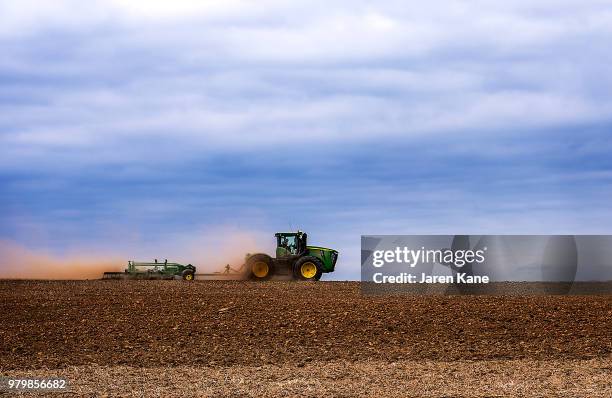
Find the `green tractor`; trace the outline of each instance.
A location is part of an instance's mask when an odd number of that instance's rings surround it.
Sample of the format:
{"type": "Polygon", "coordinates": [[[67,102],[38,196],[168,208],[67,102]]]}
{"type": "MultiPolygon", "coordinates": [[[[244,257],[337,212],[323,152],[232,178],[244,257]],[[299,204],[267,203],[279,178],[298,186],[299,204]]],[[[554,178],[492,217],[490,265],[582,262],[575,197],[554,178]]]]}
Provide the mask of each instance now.
{"type": "Polygon", "coordinates": [[[338,251],[327,248],[307,245],[307,234],[301,231],[295,232],[280,232],[275,234],[277,241],[276,258],[260,253],[247,255],[246,263],[246,271],[249,278],[255,280],[265,280],[277,275],[288,275],[299,280],[310,280],[315,281],[320,279],[323,273],[333,272],[338,256],[338,251]]]}

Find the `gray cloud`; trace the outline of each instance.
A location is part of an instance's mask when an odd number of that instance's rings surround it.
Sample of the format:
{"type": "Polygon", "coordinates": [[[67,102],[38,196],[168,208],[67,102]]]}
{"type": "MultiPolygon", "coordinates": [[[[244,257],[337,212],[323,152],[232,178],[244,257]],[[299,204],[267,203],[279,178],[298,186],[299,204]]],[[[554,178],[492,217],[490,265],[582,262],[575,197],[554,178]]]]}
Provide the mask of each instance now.
{"type": "MultiPolygon", "coordinates": [[[[511,126],[515,130],[607,121],[612,113],[612,102],[606,94],[612,86],[602,59],[612,32],[612,15],[598,2],[573,4],[513,2],[503,6],[479,2],[447,2],[415,8],[393,2],[367,3],[295,4],[290,8],[280,2],[215,4],[184,1],[169,7],[157,2],[98,2],[86,10],[77,2],[67,1],[35,6],[4,4],[1,41],[6,55],[0,65],[2,92],[0,123],[5,165],[15,164],[12,154],[21,159],[39,156],[38,150],[51,155],[56,148],[97,148],[147,136],[171,139],[176,145],[210,151],[305,143],[309,139],[338,143],[346,139],[365,142],[376,136],[407,138],[420,135],[474,133],[511,126]]],[[[100,151],[99,161],[113,161],[112,156],[100,151]]],[[[130,147],[131,156],[139,156],[139,151],[130,147]]]]}

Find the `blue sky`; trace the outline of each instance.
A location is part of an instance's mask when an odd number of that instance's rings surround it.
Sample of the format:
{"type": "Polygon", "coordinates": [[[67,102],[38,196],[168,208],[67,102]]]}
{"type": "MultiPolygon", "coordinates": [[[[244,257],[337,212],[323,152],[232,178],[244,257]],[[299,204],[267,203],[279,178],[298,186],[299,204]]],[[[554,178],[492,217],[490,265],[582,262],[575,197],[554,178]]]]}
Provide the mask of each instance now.
{"type": "Polygon", "coordinates": [[[341,255],[336,279],[358,278],[360,234],[443,233],[611,233],[612,131],[612,10],[606,2],[592,1],[513,1],[501,3],[447,1],[408,5],[404,2],[315,2],[75,1],[0,1],[0,230],[0,241],[60,255],[87,250],[122,258],[172,258],[201,264],[218,260],[209,254],[217,242],[242,248],[245,234],[250,237],[248,245],[270,250],[274,231],[298,227],[308,232],[312,242],[340,249],[341,255]]]}

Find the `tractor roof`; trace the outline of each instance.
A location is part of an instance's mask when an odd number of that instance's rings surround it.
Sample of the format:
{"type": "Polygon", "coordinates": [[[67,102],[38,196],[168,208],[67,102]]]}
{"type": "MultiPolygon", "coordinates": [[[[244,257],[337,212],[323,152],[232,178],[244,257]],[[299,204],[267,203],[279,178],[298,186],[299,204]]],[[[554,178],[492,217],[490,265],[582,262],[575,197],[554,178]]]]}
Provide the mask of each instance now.
{"type": "Polygon", "coordinates": [[[275,236],[289,236],[300,235],[304,233],[302,231],[298,231],[296,232],[279,232],[275,233],[275,236]]]}

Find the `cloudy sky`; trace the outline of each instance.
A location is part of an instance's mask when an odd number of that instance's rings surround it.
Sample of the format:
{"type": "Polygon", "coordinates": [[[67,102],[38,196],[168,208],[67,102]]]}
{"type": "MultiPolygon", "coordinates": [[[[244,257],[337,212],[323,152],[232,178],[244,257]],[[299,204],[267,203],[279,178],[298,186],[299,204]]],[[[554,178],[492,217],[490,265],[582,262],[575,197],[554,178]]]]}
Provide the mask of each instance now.
{"type": "Polygon", "coordinates": [[[501,233],[612,233],[612,50],[612,8],[609,1],[430,1],[425,3],[340,1],[78,1],[0,1],[0,238],[5,244],[61,255],[91,251],[125,258],[168,258],[200,264],[214,260],[206,255],[217,245],[271,249],[274,231],[300,228],[308,232],[312,242],[341,250],[337,279],[358,278],[360,234],[501,233]]]}

